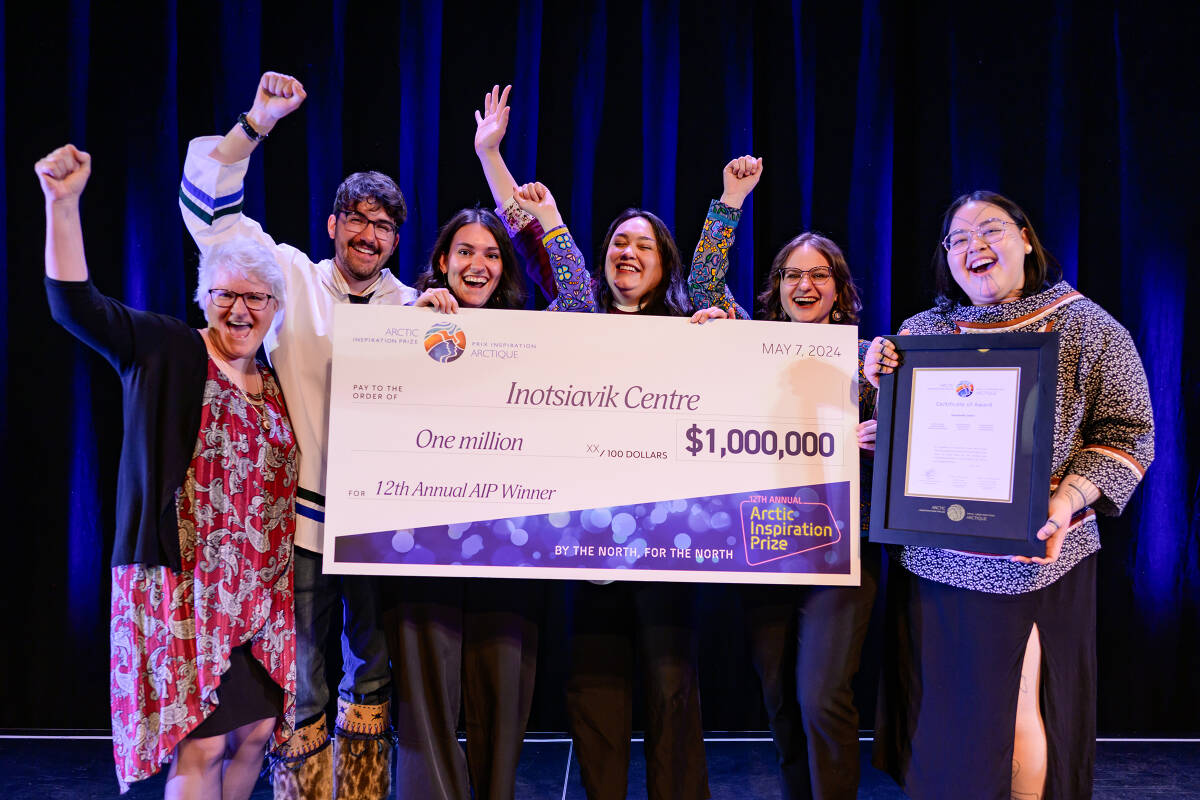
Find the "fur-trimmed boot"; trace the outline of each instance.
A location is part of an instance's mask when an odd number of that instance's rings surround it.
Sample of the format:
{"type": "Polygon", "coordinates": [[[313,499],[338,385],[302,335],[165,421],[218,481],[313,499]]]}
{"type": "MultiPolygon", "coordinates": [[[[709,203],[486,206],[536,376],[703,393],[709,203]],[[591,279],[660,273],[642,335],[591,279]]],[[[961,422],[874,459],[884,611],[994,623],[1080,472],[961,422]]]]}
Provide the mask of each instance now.
{"type": "Polygon", "coordinates": [[[390,727],[387,702],[377,705],[355,704],[338,697],[338,714],[335,729],[334,761],[335,765],[335,799],[340,800],[384,800],[389,796],[392,752],[395,737],[390,727]]]}
{"type": "Polygon", "coordinates": [[[333,796],[333,762],[331,744],[324,713],[297,730],[287,742],[270,754],[270,774],[274,800],[330,800],[333,796]]]}

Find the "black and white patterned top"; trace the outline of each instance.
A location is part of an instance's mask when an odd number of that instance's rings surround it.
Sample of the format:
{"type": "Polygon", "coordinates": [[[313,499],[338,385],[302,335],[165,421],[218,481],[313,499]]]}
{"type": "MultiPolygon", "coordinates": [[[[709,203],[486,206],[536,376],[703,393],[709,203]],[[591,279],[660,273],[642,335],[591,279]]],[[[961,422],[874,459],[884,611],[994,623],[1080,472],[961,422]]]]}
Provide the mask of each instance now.
{"type": "Polygon", "coordinates": [[[1041,293],[1009,303],[984,306],[954,306],[944,313],[934,308],[906,320],[901,327],[916,335],[1058,331],[1060,338],[1051,492],[1066,474],[1083,476],[1102,491],[1098,502],[1073,517],[1058,560],[1049,565],[1023,564],[1000,558],[925,547],[903,547],[897,556],[901,564],[915,575],[957,587],[999,594],[1019,594],[1047,587],[1100,547],[1096,510],[1114,516],[1122,511],[1154,456],[1154,426],[1148,387],[1142,363],[1128,331],[1100,307],[1063,281],[1041,293]]]}

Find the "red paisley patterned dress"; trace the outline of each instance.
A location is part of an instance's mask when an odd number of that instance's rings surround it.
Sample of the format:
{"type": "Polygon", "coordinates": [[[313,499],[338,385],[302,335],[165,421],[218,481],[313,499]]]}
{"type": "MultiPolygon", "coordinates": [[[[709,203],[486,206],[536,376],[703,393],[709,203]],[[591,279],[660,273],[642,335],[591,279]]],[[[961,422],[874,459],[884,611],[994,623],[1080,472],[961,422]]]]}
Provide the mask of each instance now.
{"type": "Polygon", "coordinates": [[[169,760],[178,744],[215,710],[221,675],[229,668],[231,648],[249,643],[251,654],[284,691],[285,714],[274,731],[276,745],[289,739],[294,721],[296,667],[292,560],[298,451],[279,388],[270,372],[262,366],[264,406],[253,405],[209,358],[198,441],[183,485],[176,493],[182,572],[163,566],[126,565],[112,569],[111,674],[112,729],[117,776],[123,792],[131,782],[152,776],[169,760]]]}

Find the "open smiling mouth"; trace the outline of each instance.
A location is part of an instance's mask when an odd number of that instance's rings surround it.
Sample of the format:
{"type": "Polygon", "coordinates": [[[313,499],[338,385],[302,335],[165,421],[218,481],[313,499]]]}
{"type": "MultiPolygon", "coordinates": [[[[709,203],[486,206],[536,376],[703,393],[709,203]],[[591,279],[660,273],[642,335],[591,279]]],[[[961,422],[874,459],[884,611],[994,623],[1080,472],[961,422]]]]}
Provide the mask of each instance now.
{"type": "Polygon", "coordinates": [[[616,266],[617,271],[621,272],[637,273],[641,271],[636,264],[631,262],[619,262],[616,266]]]}
{"type": "Polygon", "coordinates": [[[985,257],[974,259],[967,267],[968,272],[974,275],[979,275],[988,271],[996,262],[995,258],[985,257]]]}
{"type": "Polygon", "coordinates": [[[792,297],[792,302],[798,306],[803,307],[809,307],[819,303],[819,298],[803,296],[801,297],[792,297]]]}
{"type": "Polygon", "coordinates": [[[482,288],[488,284],[489,280],[486,276],[471,275],[462,277],[463,283],[472,288],[482,288]]]}

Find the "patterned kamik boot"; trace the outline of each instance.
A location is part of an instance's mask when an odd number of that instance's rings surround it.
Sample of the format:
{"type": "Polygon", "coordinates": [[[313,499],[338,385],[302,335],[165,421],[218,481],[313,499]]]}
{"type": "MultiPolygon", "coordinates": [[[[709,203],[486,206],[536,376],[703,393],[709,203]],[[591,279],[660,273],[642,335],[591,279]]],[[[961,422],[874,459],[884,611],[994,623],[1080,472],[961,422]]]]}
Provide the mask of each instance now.
{"type": "Polygon", "coordinates": [[[330,800],[333,796],[333,763],[331,743],[324,714],[296,729],[292,737],[282,746],[269,755],[271,780],[274,800],[330,800]]]}
{"type": "Polygon", "coordinates": [[[335,797],[339,800],[386,800],[390,790],[391,761],[394,737],[390,728],[387,702],[376,705],[354,704],[339,698],[334,751],[335,773],[335,797]]]}

